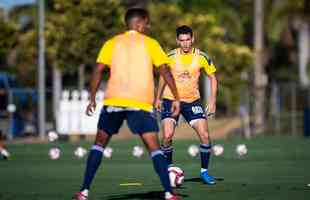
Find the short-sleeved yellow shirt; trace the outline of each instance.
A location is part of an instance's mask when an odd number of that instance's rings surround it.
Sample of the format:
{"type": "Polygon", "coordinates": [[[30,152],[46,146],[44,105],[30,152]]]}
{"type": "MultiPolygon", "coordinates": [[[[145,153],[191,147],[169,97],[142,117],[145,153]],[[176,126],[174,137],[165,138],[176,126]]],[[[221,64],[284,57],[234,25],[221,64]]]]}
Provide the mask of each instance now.
{"type": "MultiPolygon", "coordinates": [[[[198,49],[193,48],[192,52],[184,54],[180,52],[182,51],[179,48],[172,51],[168,54],[170,60],[169,65],[170,63],[172,73],[175,80],[179,95],[181,101],[188,102],[192,102],[200,98],[199,87],[199,78],[201,69],[203,69],[208,75],[212,74],[216,72],[216,67],[208,56],[208,55],[202,52],[198,49]]],[[[175,99],[168,87],[166,86],[163,94],[163,98],[170,99],[175,99]]]]}
{"type": "MultiPolygon", "coordinates": [[[[151,59],[152,64],[156,67],[158,67],[164,64],[169,64],[169,59],[167,55],[163,50],[162,48],[156,40],[150,37],[143,35],[144,39],[144,43],[146,47],[146,51],[147,51],[151,59]]],[[[131,99],[119,99],[121,98],[113,99],[108,98],[104,100],[104,105],[118,106],[123,107],[129,107],[141,109],[147,111],[152,111],[153,107],[151,104],[131,99]]],[[[96,62],[99,63],[107,65],[109,67],[111,67],[112,63],[113,54],[115,53],[114,51],[114,47],[116,43],[116,37],[112,37],[114,38],[109,39],[102,47],[98,55],[96,62]]],[[[127,34],[141,34],[135,31],[131,30],[124,33],[127,34]]]]}
{"type": "MultiPolygon", "coordinates": [[[[216,72],[216,68],[214,64],[207,54],[201,51],[199,51],[199,53],[200,55],[198,64],[201,69],[202,67],[207,74],[211,74],[216,72]]],[[[197,49],[193,48],[192,53],[185,54],[181,54],[180,57],[181,61],[184,65],[188,65],[192,62],[194,54],[197,49]]],[[[169,58],[169,62],[170,66],[174,66],[176,61],[174,55],[178,49],[177,49],[168,53],[169,58]]]]}

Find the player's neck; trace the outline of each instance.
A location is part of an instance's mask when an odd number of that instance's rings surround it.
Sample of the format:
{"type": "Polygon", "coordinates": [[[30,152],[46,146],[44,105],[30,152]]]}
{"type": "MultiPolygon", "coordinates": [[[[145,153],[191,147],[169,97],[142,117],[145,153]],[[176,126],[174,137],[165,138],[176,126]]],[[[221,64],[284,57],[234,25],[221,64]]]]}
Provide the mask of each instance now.
{"type": "Polygon", "coordinates": [[[192,53],[194,48],[192,46],[188,51],[184,51],[181,47],[180,49],[180,53],[185,55],[188,54],[192,53]]]}

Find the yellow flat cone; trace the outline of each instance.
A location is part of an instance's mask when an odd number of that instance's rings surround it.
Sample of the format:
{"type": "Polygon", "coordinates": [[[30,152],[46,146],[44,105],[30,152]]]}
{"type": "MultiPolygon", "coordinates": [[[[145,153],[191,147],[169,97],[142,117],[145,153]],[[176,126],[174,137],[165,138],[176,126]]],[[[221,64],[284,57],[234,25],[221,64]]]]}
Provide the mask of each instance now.
{"type": "Polygon", "coordinates": [[[120,186],[141,186],[144,184],[140,183],[136,182],[137,183],[120,183],[120,186]]]}

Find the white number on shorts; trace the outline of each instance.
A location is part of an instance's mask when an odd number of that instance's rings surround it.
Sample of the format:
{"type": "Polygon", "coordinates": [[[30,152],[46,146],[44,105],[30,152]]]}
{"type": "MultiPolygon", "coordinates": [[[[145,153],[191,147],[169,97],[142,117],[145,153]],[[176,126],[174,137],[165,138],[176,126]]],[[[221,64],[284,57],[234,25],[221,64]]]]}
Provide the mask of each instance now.
{"type": "Polygon", "coordinates": [[[195,114],[203,113],[203,110],[201,106],[193,106],[192,108],[192,112],[195,114]]]}

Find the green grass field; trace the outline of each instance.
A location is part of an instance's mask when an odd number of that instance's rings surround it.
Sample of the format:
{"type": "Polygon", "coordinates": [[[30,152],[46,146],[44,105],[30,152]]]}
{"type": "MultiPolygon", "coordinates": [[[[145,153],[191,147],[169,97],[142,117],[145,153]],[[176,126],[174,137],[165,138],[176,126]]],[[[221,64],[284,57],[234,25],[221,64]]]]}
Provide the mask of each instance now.
{"type": "MultiPolygon", "coordinates": [[[[271,137],[260,137],[247,141],[236,138],[225,140],[213,141],[224,145],[225,151],[223,157],[212,157],[210,171],[219,180],[215,186],[210,186],[202,184],[199,179],[200,159],[188,157],[186,150],[188,146],[197,141],[191,140],[180,140],[175,142],[175,164],[184,170],[186,179],[184,185],[176,191],[183,199],[194,200],[231,200],[236,199],[274,200],[279,199],[310,200],[310,186],[306,185],[310,183],[310,139],[289,137],[271,137]],[[241,159],[236,156],[234,149],[237,143],[245,143],[249,150],[248,155],[241,159]]],[[[78,190],[82,180],[84,169],[85,158],[79,159],[75,158],[73,154],[74,149],[80,144],[66,143],[55,143],[53,144],[27,144],[9,145],[9,149],[13,155],[11,160],[7,161],[0,160],[0,200],[69,200],[74,192],[78,190]],[[59,160],[50,160],[47,155],[48,149],[53,146],[61,147],[62,155],[59,160]]],[[[104,159],[95,179],[90,195],[91,200],[160,200],[162,194],[158,179],[153,170],[150,160],[146,155],[139,159],[131,156],[131,150],[134,145],[142,145],[137,137],[135,140],[123,141],[112,141],[110,145],[114,150],[112,159],[104,159]],[[141,182],[143,186],[120,186],[120,183],[141,182]]],[[[86,149],[91,145],[87,143],[81,143],[86,149]]]]}

